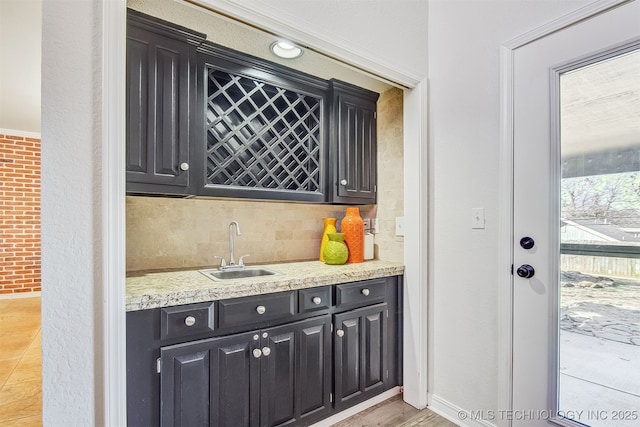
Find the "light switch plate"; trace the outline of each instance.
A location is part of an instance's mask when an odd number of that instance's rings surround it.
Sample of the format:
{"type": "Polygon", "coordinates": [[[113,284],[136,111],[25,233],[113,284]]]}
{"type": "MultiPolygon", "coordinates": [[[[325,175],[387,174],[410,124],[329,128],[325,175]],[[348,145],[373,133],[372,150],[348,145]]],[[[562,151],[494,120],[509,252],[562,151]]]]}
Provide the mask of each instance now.
{"type": "Polygon", "coordinates": [[[485,213],[484,208],[472,208],[471,211],[471,228],[474,229],[484,229],[485,227],[485,213]]]}
{"type": "Polygon", "coordinates": [[[405,234],[405,230],[404,217],[396,217],[396,236],[404,236],[405,234]]]}

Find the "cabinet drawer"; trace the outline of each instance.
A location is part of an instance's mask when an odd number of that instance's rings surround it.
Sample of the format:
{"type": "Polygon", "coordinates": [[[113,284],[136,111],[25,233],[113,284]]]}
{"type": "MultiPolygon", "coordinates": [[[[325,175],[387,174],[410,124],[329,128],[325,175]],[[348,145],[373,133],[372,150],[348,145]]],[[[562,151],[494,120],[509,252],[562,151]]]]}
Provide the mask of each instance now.
{"type": "Polygon", "coordinates": [[[219,302],[219,328],[234,327],[255,323],[258,324],[266,321],[270,321],[278,319],[284,319],[294,316],[296,312],[296,292],[284,292],[282,293],[269,294],[223,300],[219,302]]]}
{"type": "Polygon", "coordinates": [[[336,287],[336,304],[337,308],[341,308],[343,306],[363,306],[378,302],[384,301],[386,292],[386,280],[382,279],[376,279],[367,281],[338,285],[336,287]]]}
{"type": "Polygon", "coordinates": [[[326,309],[331,306],[331,287],[329,286],[321,287],[298,290],[298,300],[299,312],[303,313],[326,309]]]}
{"type": "Polygon", "coordinates": [[[161,339],[164,340],[190,336],[210,332],[214,330],[214,312],[215,302],[206,302],[181,306],[163,308],[161,311],[161,339]]]}

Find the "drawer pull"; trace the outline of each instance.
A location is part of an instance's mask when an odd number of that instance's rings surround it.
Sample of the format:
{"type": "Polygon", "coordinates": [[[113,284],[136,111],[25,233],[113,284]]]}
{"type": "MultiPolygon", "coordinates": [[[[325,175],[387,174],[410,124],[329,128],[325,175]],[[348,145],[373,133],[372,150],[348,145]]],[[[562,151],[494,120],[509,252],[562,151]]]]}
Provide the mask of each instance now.
{"type": "Polygon", "coordinates": [[[262,351],[259,349],[255,349],[254,348],[253,353],[254,358],[260,358],[262,354],[262,351]]]}
{"type": "Polygon", "coordinates": [[[316,296],[312,298],[312,302],[317,305],[318,305],[322,303],[322,299],[320,297],[316,296]]]}
{"type": "Polygon", "coordinates": [[[265,356],[269,356],[271,352],[270,348],[268,347],[264,347],[262,350],[262,354],[265,356]]]}
{"type": "Polygon", "coordinates": [[[195,317],[191,316],[187,316],[184,321],[184,322],[187,327],[191,327],[191,326],[195,325],[196,321],[195,317]]]}
{"type": "Polygon", "coordinates": [[[368,296],[370,293],[369,289],[367,288],[363,288],[361,292],[364,296],[368,296]]]}
{"type": "Polygon", "coordinates": [[[259,305],[261,306],[257,306],[256,311],[259,315],[265,314],[266,310],[265,306],[259,305]]]}
{"type": "Polygon", "coordinates": [[[337,336],[339,337],[343,337],[344,335],[344,331],[340,329],[339,328],[336,332],[337,336]]]}

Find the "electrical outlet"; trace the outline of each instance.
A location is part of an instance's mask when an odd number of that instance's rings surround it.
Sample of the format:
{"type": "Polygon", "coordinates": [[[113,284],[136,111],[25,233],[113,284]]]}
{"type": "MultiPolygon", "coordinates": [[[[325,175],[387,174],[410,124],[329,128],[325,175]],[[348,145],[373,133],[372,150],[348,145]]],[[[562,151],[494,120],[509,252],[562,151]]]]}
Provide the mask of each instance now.
{"type": "Polygon", "coordinates": [[[404,217],[396,217],[396,236],[405,236],[405,232],[404,217]]]}
{"type": "Polygon", "coordinates": [[[378,234],[379,232],[379,223],[378,218],[372,218],[371,231],[374,234],[378,234]]]}
{"type": "Polygon", "coordinates": [[[368,231],[369,230],[371,229],[371,219],[369,218],[363,218],[364,225],[364,229],[368,231]]]}

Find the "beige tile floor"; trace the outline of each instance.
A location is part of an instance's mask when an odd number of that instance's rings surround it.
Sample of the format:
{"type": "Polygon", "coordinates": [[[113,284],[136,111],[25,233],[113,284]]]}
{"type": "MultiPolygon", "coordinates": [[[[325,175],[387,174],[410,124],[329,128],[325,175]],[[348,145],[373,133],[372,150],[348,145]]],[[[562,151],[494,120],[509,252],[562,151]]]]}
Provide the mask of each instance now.
{"type": "Polygon", "coordinates": [[[29,298],[11,299],[0,300],[0,427],[17,426],[42,426],[41,356],[40,297],[29,298]]]}

